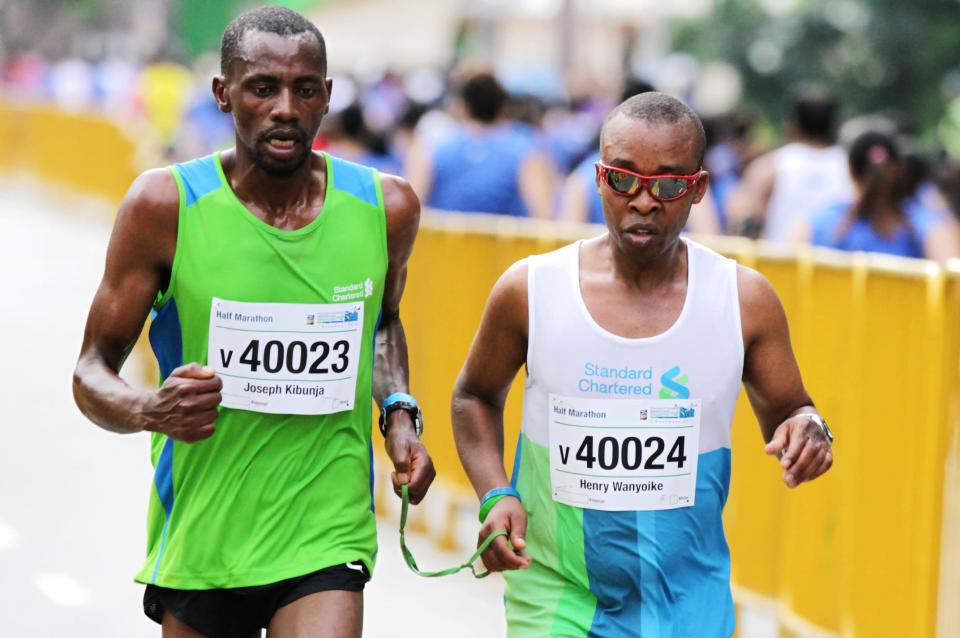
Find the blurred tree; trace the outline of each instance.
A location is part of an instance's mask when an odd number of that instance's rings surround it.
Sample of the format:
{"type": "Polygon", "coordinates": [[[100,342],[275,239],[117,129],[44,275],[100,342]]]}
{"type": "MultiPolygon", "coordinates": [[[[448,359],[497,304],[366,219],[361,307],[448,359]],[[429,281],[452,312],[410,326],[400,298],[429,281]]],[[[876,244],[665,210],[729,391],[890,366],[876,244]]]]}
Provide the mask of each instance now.
{"type": "Polygon", "coordinates": [[[218,50],[220,38],[226,24],[250,3],[239,0],[207,0],[203,2],[191,2],[187,0],[174,0],[171,7],[171,20],[174,32],[181,42],[183,51],[191,58],[207,51],[218,50]]]}
{"type": "Polygon", "coordinates": [[[27,50],[43,53],[56,58],[70,53],[76,30],[103,25],[111,14],[110,7],[121,0],[0,0],[0,38],[5,54],[17,54],[27,50]]]}
{"type": "MultiPolygon", "coordinates": [[[[184,52],[190,57],[195,57],[205,52],[219,50],[220,39],[226,25],[244,10],[265,4],[266,2],[250,0],[206,0],[199,2],[188,0],[172,0],[172,13],[174,30],[180,38],[184,52]]],[[[326,3],[331,0],[276,0],[272,3],[289,7],[308,16],[310,10],[326,3]]]]}
{"type": "Polygon", "coordinates": [[[833,90],[843,103],[847,114],[886,113],[929,139],[944,112],[948,101],[942,90],[946,76],[960,66],[960,12],[954,0],[724,0],[717,0],[714,14],[709,20],[680,22],[673,25],[674,48],[691,53],[703,60],[727,60],[743,72],[745,100],[762,109],[773,121],[780,121],[790,88],[804,82],[819,82],[833,90]]]}
{"type": "Polygon", "coordinates": [[[94,18],[101,15],[104,10],[113,0],[31,0],[30,4],[39,8],[68,9],[74,12],[78,16],[94,18]]]}

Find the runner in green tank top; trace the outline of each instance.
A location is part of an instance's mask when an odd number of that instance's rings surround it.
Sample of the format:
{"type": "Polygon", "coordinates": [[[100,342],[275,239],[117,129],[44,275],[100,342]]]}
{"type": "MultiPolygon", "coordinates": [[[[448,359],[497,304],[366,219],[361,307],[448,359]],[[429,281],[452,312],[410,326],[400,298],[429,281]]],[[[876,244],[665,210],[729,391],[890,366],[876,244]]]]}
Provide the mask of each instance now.
{"type": "Polygon", "coordinates": [[[139,176],[122,202],[108,251],[105,273],[91,309],[73,385],[78,406],[95,424],[117,433],[152,431],[152,460],[155,470],[149,505],[147,557],[135,580],[146,584],[144,611],[163,626],[163,636],[253,636],[267,627],[271,635],[359,636],[362,628],[362,589],[374,566],[377,545],[372,503],[371,399],[381,404],[386,449],[395,467],[394,485],[409,481],[412,503],[421,501],[434,477],[433,465],[418,436],[422,425],[415,399],[409,396],[406,342],[398,311],[419,218],[418,198],[402,179],[310,150],[310,144],[329,105],[324,39],[314,25],[292,10],[272,7],[246,12],[226,27],[221,48],[221,75],[213,79],[214,98],[235,123],[236,148],[139,176]],[[150,339],[160,367],[162,386],[156,390],[132,389],[117,374],[151,311],[150,339]]]}

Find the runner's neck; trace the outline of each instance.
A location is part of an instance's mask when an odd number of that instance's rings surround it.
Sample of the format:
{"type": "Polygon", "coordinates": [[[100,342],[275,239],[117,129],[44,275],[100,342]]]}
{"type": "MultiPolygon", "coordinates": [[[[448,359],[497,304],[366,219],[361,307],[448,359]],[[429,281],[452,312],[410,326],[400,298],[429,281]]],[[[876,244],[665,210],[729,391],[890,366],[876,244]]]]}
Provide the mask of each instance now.
{"type": "Polygon", "coordinates": [[[671,285],[679,281],[685,281],[687,274],[687,248],[681,239],[667,251],[648,262],[639,262],[628,257],[618,250],[609,234],[596,247],[596,252],[591,256],[590,241],[584,245],[585,253],[582,258],[581,267],[605,269],[611,271],[615,279],[638,291],[653,291],[665,284],[671,285]]]}
{"type": "Polygon", "coordinates": [[[293,230],[307,225],[319,214],[325,198],[326,186],[326,161],[322,154],[312,153],[311,157],[291,175],[285,177],[270,175],[256,165],[246,154],[238,153],[235,148],[221,154],[221,163],[228,182],[238,199],[253,213],[264,221],[278,228],[293,230]]]}

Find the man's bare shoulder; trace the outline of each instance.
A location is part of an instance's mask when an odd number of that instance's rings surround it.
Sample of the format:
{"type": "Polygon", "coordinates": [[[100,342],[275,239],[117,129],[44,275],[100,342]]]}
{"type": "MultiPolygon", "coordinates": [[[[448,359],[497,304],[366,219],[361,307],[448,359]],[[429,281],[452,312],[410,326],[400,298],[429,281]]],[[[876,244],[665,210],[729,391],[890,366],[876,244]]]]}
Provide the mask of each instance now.
{"type": "Polygon", "coordinates": [[[381,186],[386,214],[390,218],[394,219],[399,223],[418,223],[420,214],[420,201],[410,184],[404,179],[396,175],[381,173],[381,186]]]}
{"type": "Polygon", "coordinates": [[[737,282],[741,305],[745,305],[754,310],[778,300],[775,290],[769,280],[762,274],[756,270],[742,264],[737,264],[737,282]]]}
{"type": "Polygon", "coordinates": [[[511,265],[500,277],[494,289],[500,288],[504,294],[513,296],[519,294],[526,296],[527,292],[527,285],[529,269],[529,258],[522,258],[511,265]]]}
{"type": "Polygon", "coordinates": [[[769,280],[761,273],[744,265],[738,264],[737,271],[737,281],[741,314],[741,319],[745,336],[757,336],[774,322],[784,320],[784,311],[778,295],[769,280]]]}
{"type": "Polygon", "coordinates": [[[179,207],[179,192],[175,179],[169,170],[161,168],[147,170],[137,177],[132,183],[121,204],[119,214],[141,220],[145,223],[169,221],[171,215],[175,220],[179,207]]]}
{"type": "Polygon", "coordinates": [[[158,267],[168,267],[172,262],[177,240],[179,213],[179,191],[173,175],[167,169],[153,169],[145,172],[136,178],[130,187],[119,208],[110,245],[109,256],[122,257],[121,263],[143,263],[158,267]]]}
{"type": "Polygon", "coordinates": [[[744,181],[757,182],[764,182],[775,178],[776,167],[775,150],[767,152],[755,158],[747,164],[744,170],[743,177],[744,181]]]}
{"type": "Polygon", "coordinates": [[[177,183],[170,171],[164,168],[153,168],[142,173],[134,180],[123,199],[123,205],[129,206],[139,209],[168,209],[172,207],[176,210],[180,204],[180,194],[177,188],[177,183]]]}
{"type": "Polygon", "coordinates": [[[410,257],[419,227],[420,215],[420,205],[418,197],[408,183],[400,177],[388,174],[381,174],[381,185],[386,221],[387,244],[388,254],[391,264],[404,264],[410,257]]]}
{"type": "Polygon", "coordinates": [[[523,329],[526,333],[528,317],[528,284],[529,258],[523,258],[510,266],[499,278],[492,289],[488,303],[488,311],[499,319],[523,329]]]}

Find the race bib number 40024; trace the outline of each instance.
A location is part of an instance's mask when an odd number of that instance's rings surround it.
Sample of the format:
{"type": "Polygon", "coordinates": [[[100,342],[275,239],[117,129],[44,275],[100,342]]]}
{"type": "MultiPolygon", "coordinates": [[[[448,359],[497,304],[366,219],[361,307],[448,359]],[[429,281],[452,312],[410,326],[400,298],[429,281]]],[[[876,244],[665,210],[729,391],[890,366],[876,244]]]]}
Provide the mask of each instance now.
{"type": "Polygon", "coordinates": [[[583,508],[612,511],[661,510],[693,506],[695,501],[700,424],[700,401],[687,399],[608,400],[551,395],[549,408],[551,481],[554,501],[583,508]]]}
{"type": "Polygon", "coordinates": [[[222,406],[265,413],[319,415],[351,410],[354,405],[363,329],[363,303],[323,304],[261,303],[237,302],[213,298],[209,328],[208,363],[223,380],[222,406]]]}

